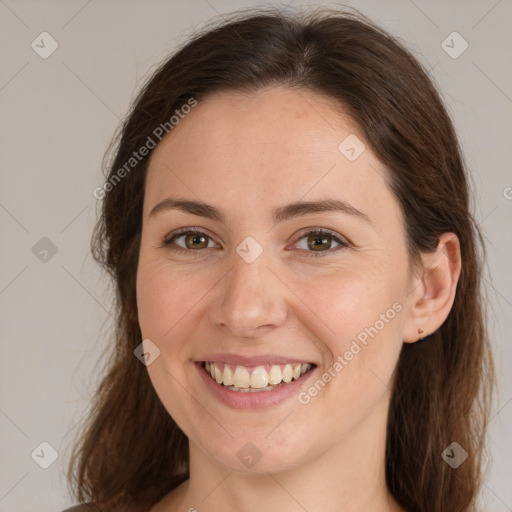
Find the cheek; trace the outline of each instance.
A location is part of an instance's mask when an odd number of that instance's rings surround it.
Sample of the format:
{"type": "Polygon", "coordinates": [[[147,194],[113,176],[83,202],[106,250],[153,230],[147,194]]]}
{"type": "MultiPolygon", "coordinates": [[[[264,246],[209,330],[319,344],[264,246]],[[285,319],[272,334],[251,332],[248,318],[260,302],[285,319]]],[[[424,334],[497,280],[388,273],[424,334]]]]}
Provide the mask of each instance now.
{"type": "MultiPolygon", "coordinates": [[[[324,372],[317,387],[320,391],[317,403],[327,407],[329,403],[338,403],[338,411],[345,411],[356,402],[364,409],[365,403],[368,407],[385,392],[393,373],[402,344],[401,333],[404,308],[402,302],[403,291],[401,274],[396,274],[400,270],[379,266],[381,270],[376,272],[367,267],[364,272],[352,272],[340,270],[322,278],[309,281],[308,285],[303,281],[296,281],[293,287],[302,298],[308,310],[311,323],[307,327],[320,338],[319,346],[324,346],[323,357],[324,372]]],[[[311,395],[316,397],[316,391],[312,388],[311,395]]],[[[347,418],[340,418],[344,423],[347,418]]]]}
{"type": "Polygon", "coordinates": [[[183,348],[185,344],[180,341],[186,339],[180,331],[182,325],[185,308],[183,296],[187,289],[184,282],[179,280],[176,275],[167,271],[160,265],[145,261],[143,257],[139,259],[139,266],[137,274],[137,302],[139,323],[143,339],[148,339],[155,343],[160,350],[160,354],[153,364],[147,365],[147,370],[154,389],[160,400],[168,412],[179,426],[187,431],[190,427],[187,416],[183,411],[183,404],[187,397],[183,387],[187,377],[183,348]]]}
{"type": "Polygon", "coordinates": [[[373,282],[369,287],[367,283],[361,283],[347,288],[345,293],[341,292],[337,300],[335,310],[331,312],[330,318],[336,318],[335,332],[340,334],[340,349],[346,350],[350,348],[347,343],[357,342],[362,347],[368,348],[372,346],[374,350],[383,350],[387,344],[392,343],[399,327],[399,313],[404,309],[399,300],[400,293],[391,293],[388,287],[380,287],[378,283],[373,282]],[[370,341],[379,339],[378,346],[370,341]]]}
{"type": "Polygon", "coordinates": [[[290,280],[290,287],[302,301],[305,307],[299,320],[311,319],[311,330],[322,335],[322,340],[331,350],[333,357],[341,354],[349,348],[351,341],[358,338],[363,344],[366,338],[372,339],[377,336],[386,337],[399,330],[400,322],[395,321],[400,317],[399,312],[402,308],[401,301],[403,294],[402,278],[390,269],[384,270],[383,266],[379,265],[382,270],[377,271],[369,267],[357,270],[340,268],[327,274],[309,279],[297,278],[290,280]]]}
{"type": "Polygon", "coordinates": [[[176,273],[170,272],[162,266],[140,261],[137,276],[137,302],[139,322],[143,337],[162,341],[167,336],[174,334],[184,313],[184,304],[188,303],[187,292],[190,288],[176,273]]]}

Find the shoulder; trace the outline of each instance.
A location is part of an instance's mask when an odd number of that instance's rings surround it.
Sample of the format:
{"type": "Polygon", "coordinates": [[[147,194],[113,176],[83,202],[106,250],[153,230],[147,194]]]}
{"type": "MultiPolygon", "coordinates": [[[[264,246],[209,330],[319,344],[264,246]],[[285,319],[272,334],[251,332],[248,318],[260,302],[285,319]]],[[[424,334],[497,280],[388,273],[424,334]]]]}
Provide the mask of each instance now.
{"type": "MultiPolygon", "coordinates": [[[[84,503],[82,504],[73,506],[62,511],[63,512],[98,512],[99,508],[92,503],[84,503]]],[[[135,508],[130,508],[130,510],[126,509],[121,510],[117,508],[115,510],[110,508],[108,512],[135,512],[135,508]]],[[[137,507],[137,512],[139,512],[143,509],[137,507]]]]}
{"type": "Polygon", "coordinates": [[[77,505],[70,508],[68,508],[62,511],[63,512],[90,512],[91,509],[85,504],[81,504],[83,505],[77,505]]]}

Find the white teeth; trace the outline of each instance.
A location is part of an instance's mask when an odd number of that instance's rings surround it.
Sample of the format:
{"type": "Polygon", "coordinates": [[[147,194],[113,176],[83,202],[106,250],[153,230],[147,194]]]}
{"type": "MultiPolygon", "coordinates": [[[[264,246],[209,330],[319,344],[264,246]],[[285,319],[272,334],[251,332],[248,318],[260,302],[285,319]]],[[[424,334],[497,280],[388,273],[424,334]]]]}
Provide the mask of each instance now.
{"type": "Polygon", "coordinates": [[[292,380],[293,376],[293,372],[291,364],[287,364],[284,368],[282,374],[282,378],[285,383],[289,383],[292,380]]]}
{"type": "Polygon", "coordinates": [[[233,377],[233,385],[238,388],[248,388],[250,384],[250,378],[249,373],[245,367],[241,366],[236,366],[236,368],[233,377]]]}
{"type": "Polygon", "coordinates": [[[268,374],[263,366],[257,366],[253,371],[250,378],[250,386],[257,389],[261,388],[265,388],[268,384],[268,374]]]}
{"type": "Polygon", "coordinates": [[[223,381],[223,374],[220,370],[216,364],[215,366],[215,379],[218,384],[222,383],[223,381]]]}
{"type": "Polygon", "coordinates": [[[268,380],[269,384],[274,385],[275,385],[279,384],[282,380],[282,373],[279,365],[273,365],[268,375],[268,380]]]}
{"type": "Polygon", "coordinates": [[[224,386],[228,386],[233,385],[233,372],[229,366],[228,365],[224,365],[223,380],[223,384],[224,386]]]}
{"type": "Polygon", "coordinates": [[[288,383],[299,378],[312,368],[311,364],[307,363],[299,364],[301,363],[286,364],[281,371],[281,365],[271,365],[269,373],[264,366],[258,366],[253,369],[251,374],[245,366],[236,365],[234,372],[228,364],[223,364],[223,370],[220,369],[218,364],[214,362],[205,362],[204,367],[206,371],[216,382],[236,391],[268,391],[272,390],[281,383],[288,383]]]}

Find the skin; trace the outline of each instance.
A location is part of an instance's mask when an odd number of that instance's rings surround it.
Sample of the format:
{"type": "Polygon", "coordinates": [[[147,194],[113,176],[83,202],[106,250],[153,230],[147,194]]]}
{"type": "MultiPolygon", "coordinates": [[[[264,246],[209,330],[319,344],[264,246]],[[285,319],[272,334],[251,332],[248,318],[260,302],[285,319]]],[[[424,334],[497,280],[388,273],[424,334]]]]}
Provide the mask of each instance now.
{"type": "Polygon", "coordinates": [[[364,140],[355,124],[326,98],[309,91],[299,91],[280,86],[245,95],[229,92],[219,93],[198,104],[155,149],[150,159],[145,191],[141,245],[137,279],[139,321],[144,339],[150,339],[162,353],[147,369],[153,385],[164,406],[190,440],[190,479],[156,504],[150,512],[243,510],[248,511],[400,511],[399,507],[386,488],[384,471],[386,422],[395,367],[403,342],[412,343],[437,329],[444,322],[452,306],[460,270],[459,242],[453,233],[442,234],[437,252],[421,256],[422,267],[413,271],[407,255],[403,215],[385,180],[387,171],[368,147],[352,162],[337,147],[351,133],[364,140]],[[250,355],[279,354],[317,363],[314,377],[303,386],[306,390],[346,352],[357,335],[374,324],[396,302],[402,308],[307,405],[299,402],[296,395],[271,408],[256,411],[232,409],[213,397],[200,378],[193,362],[209,351],[250,355]],[[271,210],[292,202],[326,198],[342,199],[368,216],[371,222],[341,212],[319,212],[273,224],[271,210]],[[226,211],[225,223],[173,209],[149,216],[152,207],[168,197],[204,201],[226,211]],[[200,250],[183,235],[173,243],[189,252],[179,253],[161,243],[180,227],[200,227],[208,237],[200,250]],[[308,248],[309,230],[328,228],[349,245],[343,248],[331,237],[318,252],[308,248]],[[250,264],[240,257],[235,248],[249,235],[263,247],[263,253],[250,264]],[[262,453],[259,462],[248,470],[238,458],[237,452],[249,441],[262,453]]]}

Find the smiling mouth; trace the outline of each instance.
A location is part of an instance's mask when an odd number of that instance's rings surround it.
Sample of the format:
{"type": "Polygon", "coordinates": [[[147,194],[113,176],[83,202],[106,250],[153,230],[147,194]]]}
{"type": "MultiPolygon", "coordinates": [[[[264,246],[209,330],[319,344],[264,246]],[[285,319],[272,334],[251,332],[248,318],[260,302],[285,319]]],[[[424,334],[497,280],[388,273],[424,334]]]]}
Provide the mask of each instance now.
{"type": "Polygon", "coordinates": [[[291,382],[299,379],[316,367],[316,365],[309,363],[292,363],[281,365],[270,365],[251,367],[236,365],[236,366],[218,362],[212,362],[204,361],[202,366],[208,375],[218,384],[223,386],[232,391],[241,392],[254,392],[271,391],[279,387],[285,386],[291,382]]]}

